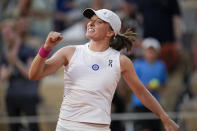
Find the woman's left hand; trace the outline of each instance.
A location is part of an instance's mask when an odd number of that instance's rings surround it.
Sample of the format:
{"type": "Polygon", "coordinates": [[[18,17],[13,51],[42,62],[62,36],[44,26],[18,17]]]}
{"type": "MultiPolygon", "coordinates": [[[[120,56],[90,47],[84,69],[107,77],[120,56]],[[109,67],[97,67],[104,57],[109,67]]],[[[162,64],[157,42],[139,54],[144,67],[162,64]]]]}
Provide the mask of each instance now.
{"type": "Polygon", "coordinates": [[[164,125],[166,131],[180,131],[180,127],[171,119],[167,116],[161,119],[164,125]]]}

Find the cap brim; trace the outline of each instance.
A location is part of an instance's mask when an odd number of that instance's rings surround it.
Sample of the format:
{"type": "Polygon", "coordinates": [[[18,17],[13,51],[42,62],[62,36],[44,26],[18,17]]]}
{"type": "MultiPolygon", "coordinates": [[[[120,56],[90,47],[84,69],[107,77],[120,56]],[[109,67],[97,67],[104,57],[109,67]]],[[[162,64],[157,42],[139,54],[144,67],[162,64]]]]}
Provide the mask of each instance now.
{"type": "Polygon", "coordinates": [[[84,16],[89,19],[94,15],[95,15],[95,11],[93,9],[89,8],[88,8],[84,10],[83,13],[84,16]]]}

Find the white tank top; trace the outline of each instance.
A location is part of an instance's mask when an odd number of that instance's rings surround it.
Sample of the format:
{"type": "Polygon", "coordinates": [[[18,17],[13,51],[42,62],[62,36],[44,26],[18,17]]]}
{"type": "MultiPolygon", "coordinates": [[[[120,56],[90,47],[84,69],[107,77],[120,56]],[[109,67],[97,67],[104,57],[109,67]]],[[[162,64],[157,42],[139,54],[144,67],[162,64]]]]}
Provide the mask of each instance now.
{"type": "Polygon", "coordinates": [[[111,115],[111,104],[114,93],[118,82],[120,78],[120,53],[114,49],[110,48],[103,52],[96,52],[89,50],[88,43],[84,45],[78,45],[68,65],[69,66],[64,67],[64,95],[63,100],[60,111],[60,118],[73,121],[93,123],[104,124],[110,124],[111,120],[110,113],[111,115]]]}

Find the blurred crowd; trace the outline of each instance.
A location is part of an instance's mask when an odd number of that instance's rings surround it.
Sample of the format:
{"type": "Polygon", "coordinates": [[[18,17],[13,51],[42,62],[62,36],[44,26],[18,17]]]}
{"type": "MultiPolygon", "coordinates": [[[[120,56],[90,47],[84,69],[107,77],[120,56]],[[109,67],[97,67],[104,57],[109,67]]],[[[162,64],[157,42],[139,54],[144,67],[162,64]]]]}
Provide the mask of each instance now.
{"type": "MultiPolygon", "coordinates": [[[[60,44],[57,45],[53,51],[67,45],[83,44],[89,41],[85,36],[87,19],[83,18],[82,13],[85,8],[91,8],[96,9],[106,8],[115,11],[120,17],[122,21],[122,27],[121,32],[125,32],[128,28],[136,32],[136,41],[130,51],[122,50],[121,52],[129,57],[133,61],[136,72],[142,82],[153,95],[163,106],[168,111],[175,112],[182,112],[184,104],[197,98],[197,90],[193,88],[192,81],[195,83],[197,66],[197,32],[195,24],[197,23],[197,7],[192,7],[194,16],[193,22],[193,26],[189,25],[184,21],[188,18],[183,7],[183,3],[189,0],[99,0],[9,0],[0,0],[0,85],[5,82],[9,83],[6,86],[5,104],[7,115],[11,117],[24,115],[31,116],[36,116],[38,105],[42,96],[39,93],[39,81],[29,81],[27,78],[28,69],[32,60],[40,47],[44,42],[47,34],[51,31],[61,32],[64,37],[60,44]],[[188,28],[194,29],[189,31],[188,28]]],[[[127,86],[121,78],[114,96],[112,108],[112,113],[137,112],[151,112],[143,106],[135,95],[127,88],[127,86]]],[[[134,127],[135,131],[158,131],[162,130],[160,121],[156,120],[152,120],[134,121],[134,127]]],[[[112,121],[111,127],[112,131],[126,131],[126,127],[122,121],[112,121]]],[[[23,131],[26,129],[19,123],[14,124],[10,124],[10,131],[23,131]]],[[[32,123],[25,127],[30,131],[39,131],[38,124],[32,123]]]]}

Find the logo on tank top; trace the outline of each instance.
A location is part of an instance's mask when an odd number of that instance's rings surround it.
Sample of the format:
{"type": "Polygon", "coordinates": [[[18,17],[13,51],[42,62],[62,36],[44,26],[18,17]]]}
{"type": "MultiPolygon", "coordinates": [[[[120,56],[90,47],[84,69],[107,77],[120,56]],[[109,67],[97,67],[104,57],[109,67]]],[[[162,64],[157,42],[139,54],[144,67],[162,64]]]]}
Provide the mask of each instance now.
{"type": "Polygon", "coordinates": [[[95,72],[96,71],[99,69],[99,65],[95,64],[93,66],[92,64],[92,68],[95,72]]]}
{"type": "Polygon", "coordinates": [[[113,60],[109,60],[109,64],[108,65],[112,67],[112,64],[113,60]]]}

